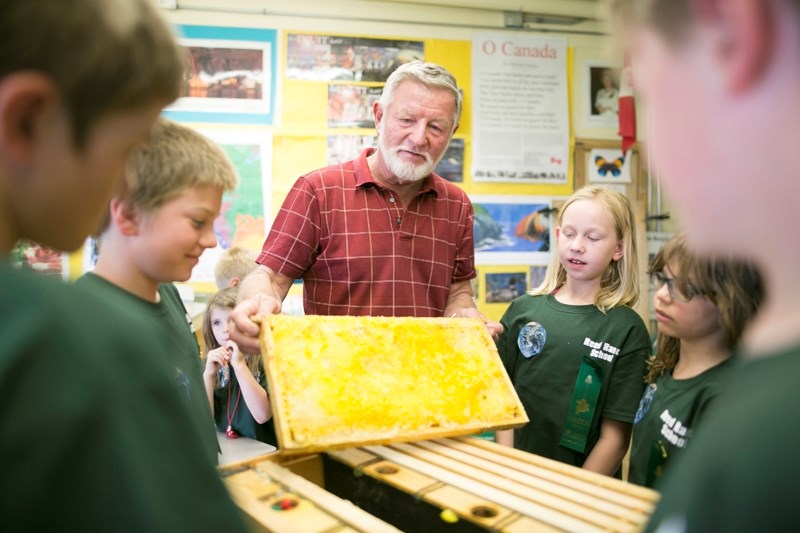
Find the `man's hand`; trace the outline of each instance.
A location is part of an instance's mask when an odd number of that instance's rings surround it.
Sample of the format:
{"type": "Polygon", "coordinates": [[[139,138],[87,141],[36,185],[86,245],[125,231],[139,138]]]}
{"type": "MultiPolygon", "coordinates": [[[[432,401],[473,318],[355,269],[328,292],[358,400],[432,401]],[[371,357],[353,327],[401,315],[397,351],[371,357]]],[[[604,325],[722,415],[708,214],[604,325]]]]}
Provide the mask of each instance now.
{"type": "Polygon", "coordinates": [[[238,303],[231,313],[229,324],[229,335],[243,353],[252,354],[261,352],[259,340],[260,326],[253,321],[253,317],[259,315],[265,316],[271,314],[276,314],[280,312],[281,306],[280,302],[274,298],[267,296],[260,295],[254,298],[246,299],[238,303]]]}

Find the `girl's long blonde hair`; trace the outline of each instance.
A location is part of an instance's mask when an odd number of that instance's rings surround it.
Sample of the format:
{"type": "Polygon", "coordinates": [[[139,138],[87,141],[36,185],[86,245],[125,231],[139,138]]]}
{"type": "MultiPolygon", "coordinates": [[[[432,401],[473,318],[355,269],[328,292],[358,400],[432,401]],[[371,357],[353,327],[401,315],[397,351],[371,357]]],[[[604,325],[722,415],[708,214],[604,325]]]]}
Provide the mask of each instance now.
{"type": "MultiPolygon", "coordinates": [[[[719,327],[723,331],[725,345],[728,350],[733,350],[738,343],[745,327],[756,313],[764,297],[764,288],[762,279],[756,268],[748,262],[727,257],[697,257],[688,247],[684,234],[679,234],[664,244],[652,261],[649,268],[649,273],[662,272],[671,261],[677,266],[674,281],[674,289],[686,295],[696,294],[706,298],[717,307],[719,314],[719,327]]],[[[673,370],[679,358],[680,348],[680,339],[658,333],[656,344],[656,354],[650,359],[645,381],[651,383],[664,373],[673,370]]]]}
{"type": "MultiPolygon", "coordinates": [[[[205,310],[203,320],[203,332],[204,346],[203,359],[205,359],[210,351],[220,346],[213,333],[211,322],[211,315],[212,309],[216,308],[232,310],[237,303],[238,287],[229,287],[218,291],[208,300],[205,310]]],[[[248,367],[253,375],[257,376],[262,370],[260,354],[245,354],[245,358],[248,367]]]]}
{"type": "MultiPolygon", "coordinates": [[[[639,296],[639,274],[637,266],[637,249],[634,216],[630,202],[625,196],[617,192],[601,186],[594,185],[584,187],[574,192],[560,209],[557,216],[557,226],[561,227],[564,214],[569,206],[580,200],[590,200],[598,202],[606,208],[613,217],[617,240],[622,240],[623,254],[619,260],[610,263],[601,277],[600,289],[594,303],[601,312],[605,313],[610,309],[622,305],[631,307],[635,305],[639,296]]],[[[552,293],[566,282],[566,271],[561,264],[556,245],[551,248],[552,259],[548,267],[542,284],[527,293],[534,296],[552,293]]]]}

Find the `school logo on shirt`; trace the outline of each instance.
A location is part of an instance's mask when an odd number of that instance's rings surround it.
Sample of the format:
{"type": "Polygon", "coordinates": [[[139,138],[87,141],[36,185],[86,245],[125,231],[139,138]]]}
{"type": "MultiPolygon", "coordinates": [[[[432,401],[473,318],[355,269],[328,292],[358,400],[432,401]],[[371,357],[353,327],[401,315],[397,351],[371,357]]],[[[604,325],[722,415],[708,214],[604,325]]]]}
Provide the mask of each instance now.
{"type": "Polygon", "coordinates": [[[546,339],[546,330],[540,323],[533,321],[525,325],[520,331],[517,343],[522,355],[526,358],[530,358],[540,353],[545,345],[546,339]]]}
{"type": "Polygon", "coordinates": [[[593,340],[586,336],[583,345],[591,348],[590,357],[600,359],[608,362],[612,362],[614,357],[620,354],[620,349],[605,342],[593,340]]]}
{"type": "Polygon", "coordinates": [[[674,446],[684,448],[692,433],[691,429],[685,425],[676,417],[671,415],[668,408],[661,413],[660,418],[663,422],[661,432],[662,436],[674,446]]]}
{"type": "Polygon", "coordinates": [[[642,420],[649,410],[651,404],[657,390],[657,386],[655,383],[651,383],[646,389],[640,401],[633,423],[638,424],[642,420]]]}

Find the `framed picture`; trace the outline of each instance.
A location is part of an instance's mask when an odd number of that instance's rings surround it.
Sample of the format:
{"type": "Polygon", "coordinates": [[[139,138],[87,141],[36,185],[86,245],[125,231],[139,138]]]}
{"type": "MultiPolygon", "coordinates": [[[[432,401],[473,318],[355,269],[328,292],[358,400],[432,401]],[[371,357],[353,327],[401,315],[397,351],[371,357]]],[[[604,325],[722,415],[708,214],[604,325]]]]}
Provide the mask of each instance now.
{"type": "Polygon", "coordinates": [[[286,79],[317,81],[385,82],[389,75],[400,65],[417,59],[424,60],[424,43],[420,41],[412,41],[330,35],[289,33],[287,37],[287,58],[286,79]]]}
{"type": "Polygon", "coordinates": [[[377,136],[371,135],[329,135],[327,138],[327,164],[332,165],[342,163],[354,159],[366,148],[376,146],[377,142],[377,136]]]}
{"type": "Polygon", "coordinates": [[[219,122],[271,124],[274,110],[275,74],[275,30],[197,26],[179,26],[179,43],[186,49],[188,60],[188,75],[183,87],[183,94],[175,103],[166,109],[165,115],[179,122],[219,122]]]}
{"type": "Polygon", "coordinates": [[[458,183],[463,182],[464,141],[464,139],[459,138],[455,138],[450,141],[449,145],[441,159],[434,170],[435,173],[449,181],[458,183]]]}
{"type": "Polygon", "coordinates": [[[527,289],[527,273],[523,270],[515,272],[508,272],[486,273],[486,303],[509,303],[524,293],[527,289]]]}
{"type": "Polygon", "coordinates": [[[497,195],[471,195],[475,216],[474,226],[475,258],[476,264],[496,265],[546,263],[550,257],[552,202],[550,197],[497,195]]]}
{"type": "Polygon", "coordinates": [[[359,85],[337,84],[329,84],[328,89],[328,127],[335,128],[375,128],[373,105],[379,98],[383,87],[378,87],[359,85]]]}
{"type": "Polygon", "coordinates": [[[216,143],[230,159],[236,170],[239,180],[237,188],[223,195],[220,213],[214,223],[214,230],[217,240],[217,247],[206,250],[201,256],[200,260],[193,270],[191,282],[210,283],[214,281],[214,268],[219,257],[225,249],[235,246],[240,246],[254,250],[260,250],[267,234],[272,220],[271,212],[272,190],[272,133],[264,128],[226,128],[222,126],[197,128],[198,131],[216,143]]]}
{"type": "Polygon", "coordinates": [[[634,157],[634,151],[629,151],[623,156],[621,148],[611,149],[604,149],[598,148],[589,150],[586,163],[586,170],[587,182],[592,183],[622,183],[629,184],[632,182],[631,177],[631,161],[634,157]]]}
{"type": "Polygon", "coordinates": [[[12,251],[12,263],[21,268],[29,269],[40,274],[55,277],[61,278],[65,280],[69,279],[70,271],[69,254],[37,243],[29,240],[22,240],[17,243],[12,251]]]}
{"type": "Polygon", "coordinates": [[[588,110],[585,120],[587,124],[598,127],[617,127],[619,119],[619,109],[618,104],[621,68],[617,66],[613,66],[609,63],[586,62],[584,75],[585,83],[584,94],[586,99],[584,109],[588,110]]]}

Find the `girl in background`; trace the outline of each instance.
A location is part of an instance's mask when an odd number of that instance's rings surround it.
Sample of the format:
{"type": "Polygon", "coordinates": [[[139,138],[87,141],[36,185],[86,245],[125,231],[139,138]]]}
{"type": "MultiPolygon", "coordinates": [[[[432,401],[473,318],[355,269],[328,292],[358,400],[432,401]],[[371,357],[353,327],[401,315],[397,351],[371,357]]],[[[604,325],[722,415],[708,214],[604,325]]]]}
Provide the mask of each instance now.
{"type": "Polygon", "coordinates": [[[629,200],[617,192],[597,186],[587,186],[576,191],[559,211],[555,232],[556,249],[543,282],[539,287],[513,301],[501,320],[504,330],[498,341],[499,353],[530,419],[525,427],[497,432],[497,442],[607,475],[616,474],[629,445],[633,418],[644,388],[643,378],[651,341],[641,317],[631,308],[638,299],[637,251],[633,215],[629,200]]]}
{"type": "Polygon", "coordinates": [[[649,362],[646,380],[648,384],[635,417],[629,476],[629,481],[651,487],[658,482],[667,463],[680,454],[706,415],[708,408],[720,392],[723,379],[731,365],[728,360],[745,327],[757,311],[763,296],[763,286],[759,274],[749,263],[725,258],[699,258],[689,251],[684,234],[667,241],[653,260],[650,269],[651,279],[656,290],[653,303],[658,327],[656,355],[649,362]]]}
{"type": "Polygon", "coordinates": [[[228,318],[236,303],[238,288],[230,287],[221,290],[214,294],[207,304],[203,321],[203,334],[205,346],[205,369],[203,377],[206,391],[218,430],[225,432],[227,437],[232,439],[243,436],[277,446],[277,440],[272,419],[272,411],[266,388],[266,378],[259,354],[246,356],[228,336],[228,318]]]}

